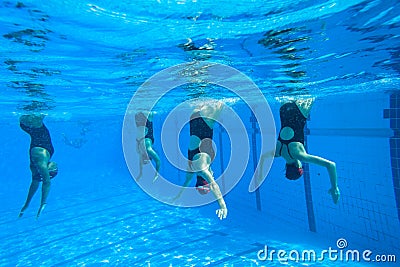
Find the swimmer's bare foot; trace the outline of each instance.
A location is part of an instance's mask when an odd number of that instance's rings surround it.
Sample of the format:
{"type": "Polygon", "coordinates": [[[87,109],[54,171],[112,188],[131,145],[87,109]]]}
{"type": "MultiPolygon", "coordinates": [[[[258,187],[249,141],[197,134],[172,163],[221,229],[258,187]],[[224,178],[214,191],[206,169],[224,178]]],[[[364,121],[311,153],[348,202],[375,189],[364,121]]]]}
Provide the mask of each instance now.
{"type": "Polygon", "coordinates": [[[158,172],[154,177],[152,182],[154,183],[159,177],[159,176],[158,172]]]}
{"type": "Polygon", "coordinates": [[[36,219],[38,219],[40,216],[42,212],[46,206],[46,203],[45,203],[41,205],[37,213],[36,219]]]}
{"type": "Polygon", "coordinates": [[[21,210],[18,216],[20,218],[23,216],[25,211],[28,207],[28,205],[24,205],[21,210]]]}

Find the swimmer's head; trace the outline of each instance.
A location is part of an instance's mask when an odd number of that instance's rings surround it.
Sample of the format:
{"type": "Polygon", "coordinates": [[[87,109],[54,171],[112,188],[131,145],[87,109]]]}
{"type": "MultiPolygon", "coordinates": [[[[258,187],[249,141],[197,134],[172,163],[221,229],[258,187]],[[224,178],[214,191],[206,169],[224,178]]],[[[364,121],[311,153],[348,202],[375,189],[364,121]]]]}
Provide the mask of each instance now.
{"type": "Polygon", "coordinates": [[[292,163],[294,164],[286,164],[286,173],[285,175],[287,179],[292,180],[296,180],[300,178],[303,174],[303,168],[298,166],[296,163],[292,163]]]}
{"type": "Polygon", "coordinates": [[[49,162],[48,165],[48,169],[50,177],[50,179],[54,178],[58,173],[58,166],[56,162],[49,162]]]}
{"type": "Polygon", "coordinates": [[[197,176],[196,189],[199,193],[203,195],[208,194],[211,190],[210,186],[207,181],[203,178],[199,176],[197,176]]]}

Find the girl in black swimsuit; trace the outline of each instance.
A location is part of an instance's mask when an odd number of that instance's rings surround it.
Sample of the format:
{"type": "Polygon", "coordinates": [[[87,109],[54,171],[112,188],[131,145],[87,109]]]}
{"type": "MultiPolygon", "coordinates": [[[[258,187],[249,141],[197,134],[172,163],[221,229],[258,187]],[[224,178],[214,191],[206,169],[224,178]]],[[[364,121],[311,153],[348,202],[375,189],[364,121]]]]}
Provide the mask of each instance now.
{"type": "Polygon", "coordinates": [[[211,168],[211,164],[215,156],[214,150],[212,146],[213,128],[215,122],[223,108],[223,103],[218,101],[217,102],[204,105],[200,109],[195,109],[190,118],[190,140],[188,152],[188,169],[185,182],[181,190],[175,198],[175,200],[180,197],[184,190],[190,183],[194,174],[197,176],[196,189],[201,194],[205,194],[212,191],[217,200],[220,207],[216,212],[217,216],[221,219],[227,218],[227,208],[218,184],[215,182],[211,168]]]}
{"type": "Polygon", "coordinates": [[[37,213],[38,218],[45,207],[50,188],[50,180],[56,176],[58,172],[57,164],[49,161],[54,153],[54,147],[53,147],[49,131],[43,122],[44,116],[30,115],[24,115],[20,117],[20,126],[22,130],[29,134],[31,140],[29,152],[30,156],[30,167],[32,174],[32,179],[27,198],[25,203],[20,212],[19,217],[23,216],[24,212],[28,207],[39,186],[39,183],[42,182],[42,194],[40,207],[37,213]]]}
{"type": "MultiPolygon", "coordinates": [[[[212,163],[215,156],[214,150],[212,146],[213,131],[204,120],[201,116],[199,111],[192,114],[190,121],[190,136],[194,136],[198,138],[201,144],[196,148],[192,150],[188,148],[188,156],[189,164],[191,167],[191,163],[193,160],[194,156],[200,153],[206,153],[210,158],[212,163]]],[[[203,178],[199,175],[197,175],[196,188],[200,194],[206,194],[210,192],[210,188],[208,182],[203,178]]]]}
{"type": "MultiPolygon", "coordinates": [[[[339,201],[340,193],[337,184],[336,164],[333,162],[318,156],[312,155],[307,153],[304,146],[304,127],[314,101],[314,99],[307,99],[305,100],[301,100],[293,101],[283,104],[280,109],[280,113],[281,127],[276,147],[275,154],[268,152],[262,155],[260,161],[260,170],[262,170],[263,163],[267,157],[283,157],[286,162],[286,177],[291,180],[295,180],[301,177],[303,173],[302,162],[310,163],[322,166],[326,168],[330,179],[331,187],[329,191],[335,204],[339,201]]],[[[259,179],[261,179],[261,171],[259,174],[259,179]]]]}
{"type": "Polygon", "coordinates": [[[288,156],[295,162],[286,163],[286,177],[290,180],[296,180],[302,176],[303,170],[300,163],[292,156],[290,152],[289,145],[294,142],[298,142],[304,146],[304,129],[306,122],[307,118],[302,114],[299,108],[295,102],[289,102],[281,106],[280,111],[281,128],[278,139],[281,144],[278,156],[282,154],[282,149],[284,146],[284,144],[287,149],[288,156]],[[293,136],[289,139],[283,139],[281,136],[282,131],[287,127],[290,132],[290,128],[293,132],[293,136]]]}
{"type": "Polygon", "coordinates": [[[153,125],[152,119],[153,117],[153,112],[138,112],[135,116],[135,121],[138,132],[137,145],[136,149],[139,154],[139,174],[136,179],[138,181],[142,175],[143,165],[148,164],[152,158],[156,164],[156,173],[153,179],[153,182],[157,180],[159,171],[161,164],[160,159],[158,155],[155,151],[152,146],[154,144],[153,125]]]}

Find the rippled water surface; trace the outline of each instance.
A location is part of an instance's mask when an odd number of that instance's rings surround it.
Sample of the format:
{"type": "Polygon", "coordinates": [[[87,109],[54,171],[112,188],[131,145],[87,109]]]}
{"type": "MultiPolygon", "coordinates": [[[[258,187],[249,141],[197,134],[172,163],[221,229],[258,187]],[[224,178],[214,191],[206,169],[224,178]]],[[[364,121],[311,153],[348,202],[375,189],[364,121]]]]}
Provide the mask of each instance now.
{"type": "MultiPolygon", "coordinates": [[[[2,66],[0,70],[2,89],[0,100],[2,113],[10,114],[27,110],[46,110],[61,117],[77,114],[123,114],[130,99],[139,86],[157,72],[180,63],[202,61],[222,63],[237,69],[250,77],[268,98],[290,95],[309,95],[320,96],[336,94],[394,90],[399,86],[399,68],[400,3],[396,1],[363,1],[359,0],[339,1],[167,1],[51,1],[4,1],[0,3],[1,34],[0,43],[2,66]]],[[[235,95],[208,85],[189,84],[176,89],[164,99],[162,107],[172,105],[180,101],[206,96],[229,99],[235,95]]]]}

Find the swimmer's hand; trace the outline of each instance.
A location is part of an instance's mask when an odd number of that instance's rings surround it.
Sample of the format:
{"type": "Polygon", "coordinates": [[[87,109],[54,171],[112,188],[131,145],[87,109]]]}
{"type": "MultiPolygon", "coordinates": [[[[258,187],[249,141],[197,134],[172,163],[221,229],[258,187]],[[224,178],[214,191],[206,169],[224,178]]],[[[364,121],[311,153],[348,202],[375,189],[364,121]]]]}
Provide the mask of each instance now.
{"type": "Polygon", "coordinates": [[[328,193],[331,194],[332,198],[334,203],[337,204],[339,200],[340,196],[340,192],[338,187],[334,188],[329,189],[328,193]]]}
{"type": "Polygon", "coordinates": [[[45,203],[41,204],[41,205],[37,213],[36,219],[38,219],[40,216],[42,212],[46,206],[46,203],[45,203]]]}
{"type": "Polygon", "coordinates": [[[222,208],[217,210],[216,209],[216,213],[219,219],[221,220],[226,218],[227,216],[228,210],[226,208],[222,208]]]}

